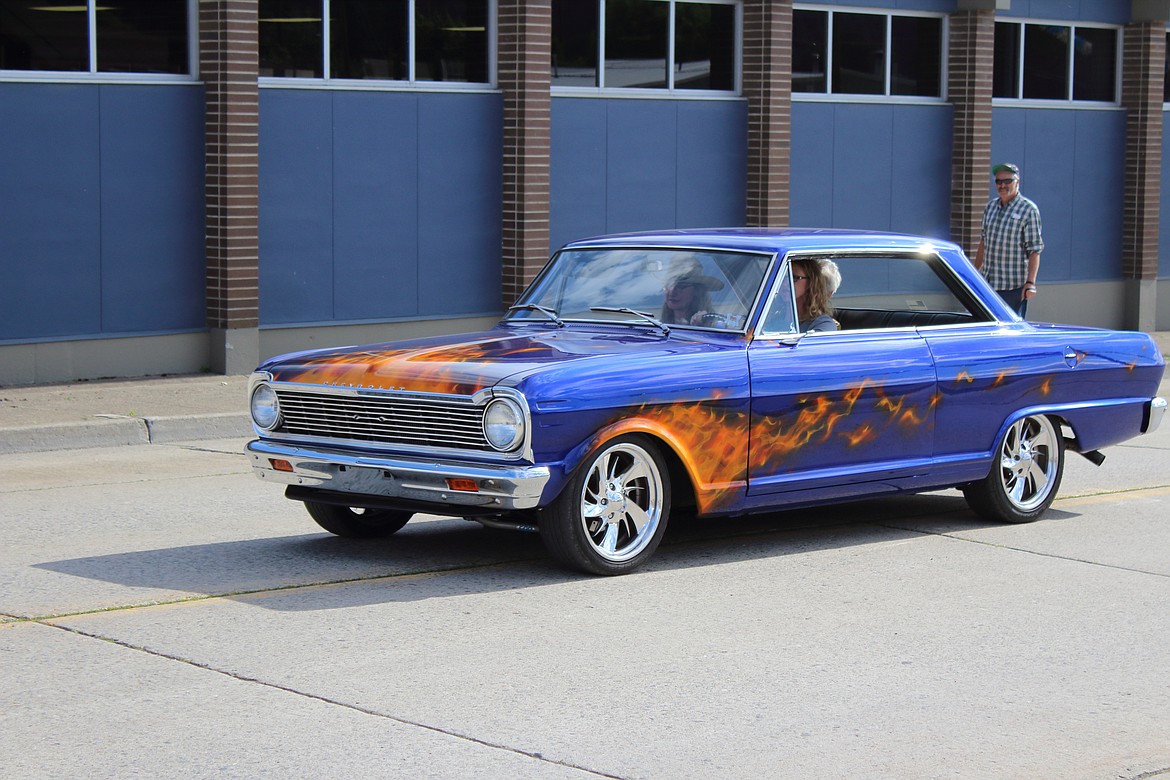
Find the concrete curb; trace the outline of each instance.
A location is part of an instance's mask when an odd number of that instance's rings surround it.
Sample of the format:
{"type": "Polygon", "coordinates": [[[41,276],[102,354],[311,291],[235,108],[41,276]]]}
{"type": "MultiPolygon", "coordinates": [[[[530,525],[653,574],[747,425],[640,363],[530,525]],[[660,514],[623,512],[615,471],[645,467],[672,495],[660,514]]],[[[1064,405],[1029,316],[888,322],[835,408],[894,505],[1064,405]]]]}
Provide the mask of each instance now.
{"type": "Polygon", "coordinates": [[[0,454],[13,454],[72,449],[150,444],[166,444],[175,442],[250,436],[253,431],[246,414],[235,412],[201,415],[147,417],[103,416],[99,419],[70,423],[57,423],[0,430],[0,454]]]}

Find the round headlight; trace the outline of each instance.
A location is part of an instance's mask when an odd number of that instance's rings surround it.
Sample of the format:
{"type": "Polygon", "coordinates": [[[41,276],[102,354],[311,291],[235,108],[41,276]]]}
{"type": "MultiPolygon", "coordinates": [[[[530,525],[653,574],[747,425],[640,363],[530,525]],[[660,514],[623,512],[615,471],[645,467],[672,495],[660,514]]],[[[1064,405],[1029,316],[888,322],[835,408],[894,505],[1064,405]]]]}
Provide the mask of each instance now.
{"type": "Polygon", "coordinates": [[[523,411],[515,401],[507,398],[498,398],[489,403],[485,412],[483,426],[484,434],[491,446],[500,451],[508,451],[516,449],[523,442],[525,431],[525,424],[523,411]]]}
{"type": "Polygon", "coordinates": [[[265,430],[272,430],[277,426],[280,420],[279,402],[275,392],[268,384],[261,384],[254,391],[251,397],[250,411],[253,420],[258,427],[265,430]]]}

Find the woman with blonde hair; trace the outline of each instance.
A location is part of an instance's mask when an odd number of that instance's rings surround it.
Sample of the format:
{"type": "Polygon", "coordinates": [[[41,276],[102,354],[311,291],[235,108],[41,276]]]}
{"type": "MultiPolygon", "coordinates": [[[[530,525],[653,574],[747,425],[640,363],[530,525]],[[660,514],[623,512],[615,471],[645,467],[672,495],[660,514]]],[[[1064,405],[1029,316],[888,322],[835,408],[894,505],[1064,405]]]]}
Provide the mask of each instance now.
{"type": "Polygon", "coordinates": [[[840,272],[835,262],[827,258],[795,260],[792,264],[792,277],[800,327],[801,332],[812,332],[835,331],[839,329],[839,323],[834,319],[830,299],[839,287],[841,280],[840,272]]]}

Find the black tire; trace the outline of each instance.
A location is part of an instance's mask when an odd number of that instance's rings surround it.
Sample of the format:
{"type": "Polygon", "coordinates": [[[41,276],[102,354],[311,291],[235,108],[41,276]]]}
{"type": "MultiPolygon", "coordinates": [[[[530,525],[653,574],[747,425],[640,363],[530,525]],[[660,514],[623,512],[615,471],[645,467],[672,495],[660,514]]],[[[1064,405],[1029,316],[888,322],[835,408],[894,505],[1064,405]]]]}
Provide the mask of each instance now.
{"type": "Polygon", "coordinates": [[[363,509],[306,501],[305,506],[308,512],[318,525],[329,532],[342,537],[363,539],[387,537],[397,532],[407,524],[414,513],[409,512],[383,509],[363,509]]]}
{"type": "Polygon", "coordinates": [[[539,526],[542,539],[551,555],[562,564],[591,574],[614,575],[629,573],[641,566],[653,555],[665,532],[670,512],[670,474],[657,447],[645,437],[630,434],[607,442],[581,464],[558,498],[541,514],[539,526]]]}
{"type": "Polygon", "coordinates": [[[992,521],[1012,523],[1026,523],[1036,520],[1046,512],[1055,498],[1062,480],[1064,460],[1064,443],[1060,432],[1047,416],[1039,415],[1021,418],[1009,427],[998,446],[992,468],[985,479],[962,487],[965,497],[970,507],[981,516],[992,521]]]}

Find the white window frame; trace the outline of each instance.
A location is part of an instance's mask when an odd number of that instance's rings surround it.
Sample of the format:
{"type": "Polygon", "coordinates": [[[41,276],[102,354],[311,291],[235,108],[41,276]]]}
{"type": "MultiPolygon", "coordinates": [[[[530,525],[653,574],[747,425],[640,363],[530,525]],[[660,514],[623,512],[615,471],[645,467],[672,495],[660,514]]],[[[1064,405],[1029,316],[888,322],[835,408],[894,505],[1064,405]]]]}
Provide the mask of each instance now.
{"type": "Polygon", "coordinates": [[[552,84],[551,89],[552,96],[573,97],[620,97],[646,99],[740,99],[742,95],[743,9],[743,0],[647,0],[651,2],[669,2],[668,21],[668,35],[666,57],[667,87],[652,88],[610,87],[605,85],[606,20],[605,16],[606,0],[574,0],[574,2],[593,2],[599,4],[598,57],[598,86],[589,87],[552,84]],[[678,89],[674,85],[675,33],[676,24],[675,9],[678,4],[697,4],[734,6],[735,11],[734,56],[733,90],[712,90],[678,89]]]}
{"type": "Polygon", "coordinates": [[[1016,52],[1017,74],[1016,93],[1020,97],[993,97],[993,105],[1002,106],[1040,108],[1113,109],[1121,107],[1124,52],[1124,29],[1121,25],[1101,23],[1077,23],[1059,20],[1011,17],[1007,18],[996,17],[995,24],[1010,23],[1019,27],[1018,43],[1016,52]],[[1067,75],[1066,98],[1039,99],[1023,97],[1024,70],[1023,66],[1025,41],[1024,28],[1027,24],[1065,27],[1070,28],[1071,39],[1066,67],[1067,75]],[[1114,88],[1115,99],[1111,101],[1080,100],[1073,98],[1075,70],[1075,36],[1077,28],[1106,29],[1115,31],[1117,38],[1114,72],[1115,79],[1114,88]]]}
{"type": "Polygon", "coordinates": [[[949,22],[949,15],[944,13],[877,9],[870,8],[803,4],[795,4],[793,10],[816,11],[828,14],[826,56],[826,92],[792,92],[793,102],[827,102],[868,103],[924,104],[936,105],[946,103],[948,99],[947,91],[949,22]],[[839,13],[885,16],[885,55],[884,94],[833,93],[833,52],[834,16],[839,13]],[[894,17],[904,18],[909,17],[941,19],[939,75],[940,96],[895,95],[890,93],[892,78],[892,21],[894,17]]]}
{"type": "Polygon", "coordinates": [[[98,83],[143,84],[163,84],[168,83],[191,84],[199,82],[199,47],[198,0],[187,0],[188,73],[184,74],[101,72],[97,71],[97,6],[100,0],[77,0],[78,5],[84,3],[86,7],[89,58],[87,71],[76,71],[0,70],[0,82],[98,83]]]}
{"type": "Polygon", "coordinates": [[[333,78],[331,74],[330,35],[331,0],[322,0],[323,5],[322,34],[322,77],[294,77],[260,76],[257,83],[263,88],[335,89],[378,91],[454,92],[473,93],[497,92],[498,36],[497,0],[487,0],[488,82],[471,82],[416,80],[416,0],[408,0],[408,78],[404,80],[378,79],[349,79],[333,78]]]}

